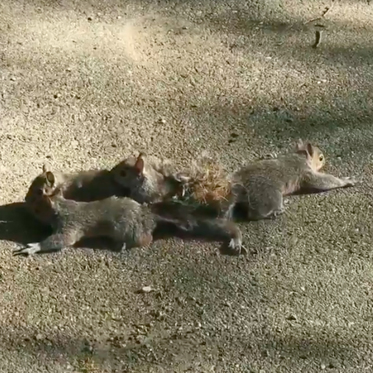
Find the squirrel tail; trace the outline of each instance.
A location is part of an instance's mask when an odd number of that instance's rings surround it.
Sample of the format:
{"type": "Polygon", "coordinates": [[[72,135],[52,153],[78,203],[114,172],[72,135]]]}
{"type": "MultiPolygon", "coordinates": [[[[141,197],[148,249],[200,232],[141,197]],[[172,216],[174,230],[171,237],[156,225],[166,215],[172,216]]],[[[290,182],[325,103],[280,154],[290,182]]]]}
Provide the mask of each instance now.
{"type": "Polygon", "coordinates": [[[224,242],[220,249],[223,254],[234,255],[238,255],[247,251],[242,245],[242,234],[240,229],[232,222],[222,219],[212,219],[200,214],[198,210],[182,203],[178,201],[170,201],[152,204],[150,207],[155,216],[157,224],[155,231],[153,233],[154,237],[176,236],[182,238],[224,242]]]}

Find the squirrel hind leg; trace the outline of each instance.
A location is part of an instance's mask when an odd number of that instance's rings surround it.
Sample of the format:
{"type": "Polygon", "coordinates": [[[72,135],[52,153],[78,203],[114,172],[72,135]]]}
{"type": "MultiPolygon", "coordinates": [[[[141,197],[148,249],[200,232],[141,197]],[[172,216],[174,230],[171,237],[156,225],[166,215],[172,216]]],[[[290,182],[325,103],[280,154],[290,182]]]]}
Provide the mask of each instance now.
{"type": "Polygon", "coordinates": [[[282,193],[279,191],[273,191],[270,195],[262,196],[260,200],[259,199],[255,205],[248,203],[247,216],[248,220],[258,220],[269,219],[274,218],[280,215],[285,211],[282,193]]]}
{"type": "Polygon", "coordinates": [[[225,220],[221,220],[219,224],[221,228],[225,233],[227,238],[223,244],[220,248],[221,254],[226,255],[236,256],[242,254],[247,254],[247,250],[242,243],[243,239],[241,230],[234,223],[225,220]]]}
{"type": "Polygon", "coordinates": [[[219,249],[221,254],[226,255],[232,256],[247,255],[248,251],[247,250],[243,245],[242,242],[242,238],[232,238],[228,243],[224,243],[219,249]]]}
{"type": "Polygon", "coordinates": [[[125,231],[118,229],[111,233],[111,238],[118,243],[117,247],[119,252],[124,252],[132,248],[139,247],[146,247],[151,244],[153,240],[153,236],[151,232],[141,231],[143,232],[134,232],[134,235],[129,236],[125,231]]]}

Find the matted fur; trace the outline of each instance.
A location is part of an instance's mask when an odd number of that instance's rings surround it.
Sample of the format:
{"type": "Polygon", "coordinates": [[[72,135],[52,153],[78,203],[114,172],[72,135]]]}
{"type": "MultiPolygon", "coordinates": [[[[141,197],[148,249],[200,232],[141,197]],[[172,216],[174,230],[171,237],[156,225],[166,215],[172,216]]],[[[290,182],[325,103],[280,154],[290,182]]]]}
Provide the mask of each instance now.
{"type": "Polygon", "coordinates": [[[203,153],[199,159],[193,162],[191,167],[188,170],[184,187],[184,199],[201,204],[212,205],[220,204],[226,201],[231,192],[231,184],[229,175],[219,162],[214,161],[207,153],[203,153]]]}

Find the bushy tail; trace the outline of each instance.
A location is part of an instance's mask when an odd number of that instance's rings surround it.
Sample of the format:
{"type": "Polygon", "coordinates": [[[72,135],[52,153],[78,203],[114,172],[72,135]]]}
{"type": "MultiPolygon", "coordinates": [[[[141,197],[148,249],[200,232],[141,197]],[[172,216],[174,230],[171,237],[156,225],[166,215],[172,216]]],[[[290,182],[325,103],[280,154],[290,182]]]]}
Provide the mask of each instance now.
{"type": "Polygon", "coordinates": [[[232,222],[221,219],[213,219],[201,216],[198,210],[178,202],[171,201],[169,202],[163,202],[151,205],[150,207],[152,211],[156,216],[157,226],[154,232],[154,237],[176,236],[182,238],[196,239],[201,239],[209,241],[214,241],[223,242],[221,249],[224,254],[236,255],[246,251],[242,245],[242,234],[239,228],[232,222]]]}

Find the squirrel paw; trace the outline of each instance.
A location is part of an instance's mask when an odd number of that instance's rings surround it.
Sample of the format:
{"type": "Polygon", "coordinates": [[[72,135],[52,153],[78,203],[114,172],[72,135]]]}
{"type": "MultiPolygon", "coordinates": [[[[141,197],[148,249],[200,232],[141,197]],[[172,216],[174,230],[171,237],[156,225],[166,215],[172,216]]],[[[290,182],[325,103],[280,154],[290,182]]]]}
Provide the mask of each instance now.
{"type": "Polygon", "coordinates": [[[229,243],[224,253],[230,255],[239,255],[241,254],[246,255],[247,253],[246,247],[242,246],[242,240],[237,238],[232,238],[229,243]]]}
{"type": "Polygon", "coordinates": [[[278,156],[279,155],[275,152],[270,152],[272,153],[268,153],[261,157],[263,159],[276,159],[278,156]]]}
{"type": "Polygon", "coordinates": [[[354,177],[343,177],[341,178],[344,183],[344,187],[348,187],[353,186],[358,182],[356,178],[354,177]]]}
{"type": "Polygon", "coordinates": [[[284,213],[285,213],[285,209],[286,208],[282,207],[277,210],[273,212],[273,215],[275,218],[284,213]]]}
{"type": "Polygon", "coordinates": [[[39,243],[30,243],[25,246],[27,247],[22,247],[14,250],[13,253],[13,255],[32,255],[40,251],[41,250],[40,245],[39,243]]]}
{"type": "Polygon", "coordinates": [[[275,219],[279,216],[283,214],[284,214],[285,210],[285,206],[284,208],[283,206],[279,208],[275,210],[274,210],[268,215],[267,216],[268,219],[275,219]]]}

